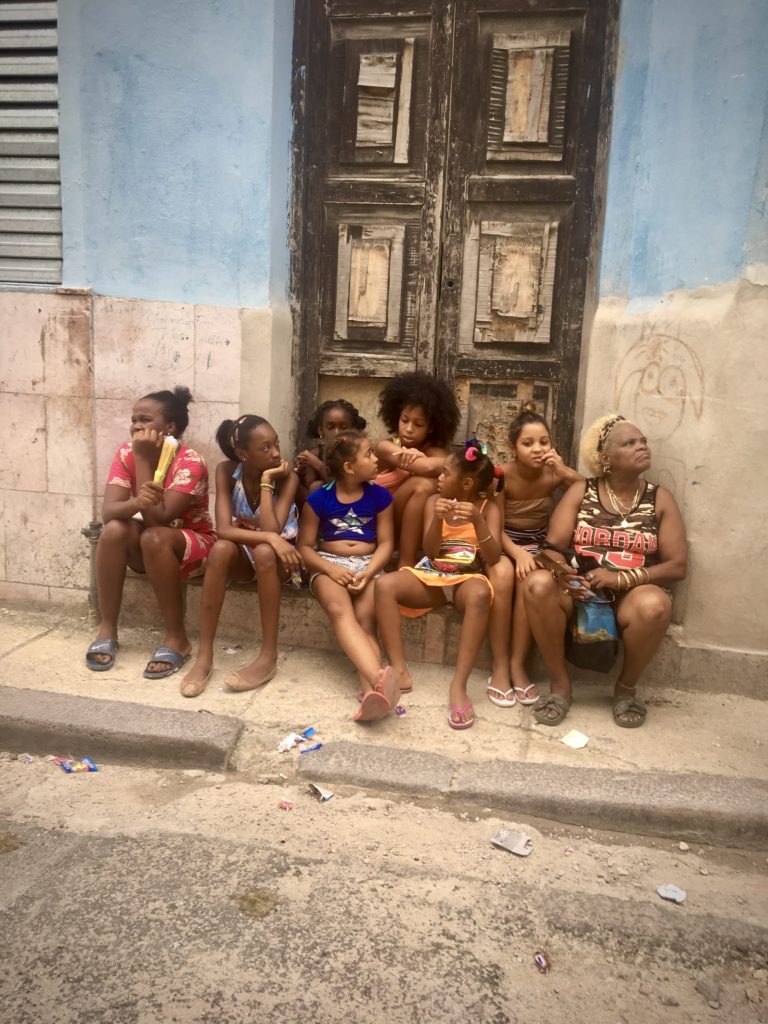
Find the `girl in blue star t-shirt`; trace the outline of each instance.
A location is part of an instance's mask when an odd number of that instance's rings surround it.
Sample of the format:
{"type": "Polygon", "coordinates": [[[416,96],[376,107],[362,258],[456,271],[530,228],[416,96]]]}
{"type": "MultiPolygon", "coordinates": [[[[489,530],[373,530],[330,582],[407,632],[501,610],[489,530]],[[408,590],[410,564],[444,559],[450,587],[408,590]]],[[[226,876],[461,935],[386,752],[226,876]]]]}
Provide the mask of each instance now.
{"type": "Polygon", "coordinates": [[[362,702],[354,718],[358,721],[372,721],[382,718],[395,707],[398,698],[392,669],[381,669],[381,655],[376,636],[373,582],[391,559],[393,551],[393,522],[392,495],[384,488],[371,482],[378,472],[378,462],[369,439],[362,433],[348,430],[330,444],[326,453],[326,465],[333,480],[309,495],[302,513],[298,544],[299,553],[309,574],[310,588],[328,615],[339,643],[358,671],[363,687],[362,702]]]}

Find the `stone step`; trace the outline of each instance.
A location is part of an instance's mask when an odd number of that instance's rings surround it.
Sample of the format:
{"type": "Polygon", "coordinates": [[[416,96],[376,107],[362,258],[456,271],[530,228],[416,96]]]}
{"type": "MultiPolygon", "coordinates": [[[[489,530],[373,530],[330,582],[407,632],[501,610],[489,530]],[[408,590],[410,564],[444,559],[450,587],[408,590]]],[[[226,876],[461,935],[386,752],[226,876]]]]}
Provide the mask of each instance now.
{"type": "MultiPolygon", "coordinates": [[[[673,625],[643,677],[643,687],[680,689],[712,693],[726,693],[762,700],[768,699],[765,677],[765,661],[759,656],[744,652],[686,646],[680,642],[673,625]]],[[[403,620],[406,655],[410,661],[454,665],[460,639],[461,619],[453,608],[445,607],[418,618],[403,620]]],[[[280,644],[338,652],[339,646],[325,613],[308,590],[295,591],[285,588],[281,603],[280,644]]],[[[229,636],[241,635],[260,637],[257,587],[253,584],[236,584],[228,591],[222,613],[221,632],[229,636]]],[[[157,608],[147,580],[131,574],[126,581],[121,619],[126,626],[155,626],[158,622],[157,608]]],[[[201,581],[190,581],[186,588],[187,621],[191,634],[197,634],[202,590],[201,581]]],[[[605,685],[614,680],[619,670],[615,668],[609,675],[573,670],[574,679],[580,683],[605,685]]],[[[546,680],[546,670],[537,651],[531,659],[531,677],[546,680]]],[[[478,668],[490,667],[490,653],[486,640],[477,662],[478,668]]]]}

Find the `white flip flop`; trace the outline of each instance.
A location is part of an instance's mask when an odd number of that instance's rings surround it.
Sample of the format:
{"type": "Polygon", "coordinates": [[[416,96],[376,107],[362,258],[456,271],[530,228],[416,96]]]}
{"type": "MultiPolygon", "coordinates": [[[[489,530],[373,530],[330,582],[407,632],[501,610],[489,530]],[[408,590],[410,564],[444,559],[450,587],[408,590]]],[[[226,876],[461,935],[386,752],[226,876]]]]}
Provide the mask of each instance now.
{"type": "Polygon", "coordinates": [[[491,685],[492,677],[489,677],[487,683],[487,695],[489,700],[494,704],[500,707],[513,707],[517,702],[513,687],[505,692],[496,688],[491,685]]]}
{"type": "Polygon", "coordinates": [[[525,696],[529,691],[538,688],[535,683],[524,687],[513,687],[513,692],[515,693],[516,699],[522,706],[529,706],[535,704],[540,699],[539,696],[529,698],[525,696]],[[519,691],[524,695],[518,698],[517,694],[519,691]]]}

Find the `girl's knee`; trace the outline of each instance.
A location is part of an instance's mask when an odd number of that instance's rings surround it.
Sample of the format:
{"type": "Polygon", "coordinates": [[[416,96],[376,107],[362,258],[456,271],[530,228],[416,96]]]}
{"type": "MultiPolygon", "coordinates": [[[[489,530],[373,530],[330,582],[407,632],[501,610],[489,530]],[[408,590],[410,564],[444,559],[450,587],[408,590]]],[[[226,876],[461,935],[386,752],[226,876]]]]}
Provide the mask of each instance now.
{"type": "Polygon", "coordinates": [[[237,557],[238,551],[238,546],[233,541],[218,539],[214,544],[208,557],[207,564],[207,569],[229,566],[233,560],[237,557]]]}
{"type": "Polygon", "coordinates": [[[143,552],[155,552],[170,545],[173,538],[173,533],[169,528],[160,526],[154,527],[146,527],[142,532],[140,536],[140,545],[143,552]]]}
{"type": "Polygon", "coordinates": [[[510,591],[514,588],[515,571],[511,561],[503,555],[498,562],[488,568],[487,573],[496,591],[506,590],[510,591]]]}
{"type": "Polygon", "coordinates": [[[253,551],[254,568],[256,573],[269,571],[275,569],[277,564],[277,559],[274,550],[269,544],[261,543],[256,546],[253,551]]]}
{"type": "Polygon", "coordinates": [[[390,572],[378,578],[374,584],[374,601],[377,605],[382,602],[395,599],[397,595],[397,590],[401,582],[398,572],[390,572]]]}
{"type": "Polygon", "coordinates": [[[123,520],[113,519],[103,525],[99,537],[99,544],[107,545],[115,543],[125,543],[129,540],[135,526],[130,526],[135,520],[123,520]]]}
{"type": "Polygon", "coordinates": [[[465,584],[464,601],[466,610],[471,610],[477,612],[485,612],[489,610],[491,605],[491,594],[489,588],[485,585],[478,582],[472,581],[469,585],[465,584]]]}

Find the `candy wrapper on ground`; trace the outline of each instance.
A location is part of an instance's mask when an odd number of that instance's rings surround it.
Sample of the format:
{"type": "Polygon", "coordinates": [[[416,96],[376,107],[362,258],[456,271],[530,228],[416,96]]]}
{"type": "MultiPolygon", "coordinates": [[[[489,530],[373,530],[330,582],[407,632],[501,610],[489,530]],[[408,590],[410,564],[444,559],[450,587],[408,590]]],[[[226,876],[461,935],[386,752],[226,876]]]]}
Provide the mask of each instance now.
{"type": "Polygon", "coordinates": [[[163,438],[163,443],[158,464],[154,474],[154,483],[164,485],[166,475],[177,452],[179,443],[174,437],[167,436],[163,438]]]}
{"type": "Polygon", "coordinates": [[[78,760],[70,755],[69,757],[57,756],[50,756],[46,759],[56,764],[67,774],[72,774],[80,772],[97,772],[99,769],[91,758],[87,757],[78,760]]]}

